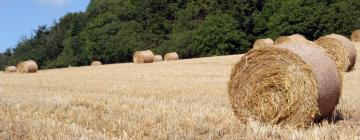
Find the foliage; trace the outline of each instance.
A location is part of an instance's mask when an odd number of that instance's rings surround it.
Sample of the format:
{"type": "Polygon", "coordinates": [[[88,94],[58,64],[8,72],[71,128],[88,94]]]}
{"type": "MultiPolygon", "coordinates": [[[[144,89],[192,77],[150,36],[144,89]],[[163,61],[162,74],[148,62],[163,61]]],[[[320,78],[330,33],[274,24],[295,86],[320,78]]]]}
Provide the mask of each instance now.
{"type": "Polygon", "coordinates": [[[15,64],[23,60],[32,59],[37,61],[41,69],[87,65],[94,60],[99,60],[105,63],[131,62],[133,51],[150,49],[157,53],[162,54],[172,51],[178,52],[182,58],[187,58],[244,53],[250,48],[255,39],[266,37],[275,38],[280,35],[287,35],[297,33],[303,34],[309,39],[313,40],[323,35],[331,33],[337,33],[349,36],[352,30],[360,28],[360,0],[345,1],[341,0],[285,0],[281,1],[275,0],[249,0],[245,1],[227,0],[100,0],[92,0],[85,12],[69,13],[49,27],[39,26],[31,37],[24,37],[11,52],[10,55],[0,55],[0,69],[5,65],[15,64]]]}

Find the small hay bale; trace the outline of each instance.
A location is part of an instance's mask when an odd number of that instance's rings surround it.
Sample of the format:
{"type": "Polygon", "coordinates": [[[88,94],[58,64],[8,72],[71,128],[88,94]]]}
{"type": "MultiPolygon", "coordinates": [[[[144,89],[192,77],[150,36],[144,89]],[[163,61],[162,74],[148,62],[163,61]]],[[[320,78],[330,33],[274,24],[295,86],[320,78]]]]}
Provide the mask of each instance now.
{"type": "Polygon", "coordinates": [[[335,34],[331,34],[323,37],[321,37],[315,41],[315,43],[321,46],[330,56],[335,62],[339,70],[339,71],[344,72],[351,70],[354,66],[356,62],[356,50],[353,44],[350,40],[343,36],[335,34]]]}
{"type": "Polygon", "coordinates": [[[102,62],[100,61],[92,61],[91,66],[98,66],[102,65],[102,62]]]}
{"type": "Polygon", "coordinates": [[[320,48],[311,47],[304,43],[285,43],[282,46],[256,49],[250,51],[245,55],[241,59],[233,68],[228,86],[228,93],[230,102],[233,109],[234,113],[240,121],[246,123],[250,120],[256,120],[265,123],[275,125],[295,127],[306,127],[312,124],[314,120],[322,119],[324,117],[332,115],[333,111],[338,103],[341,91],[341,80],[335,64],[320,48]]]}
{"type": "Polygon", "coordinates": [[[360,29],[356,30],[352,32],[352,37],[351,38],[353,42],[360,42],[360,29]]]}
{"type": "Polygon", "coordinates": [[[286,36],[281,36],[276,39],[274,43],[275,45],[283,43],[291,42],[295,42],[308,43],[312,41],[307,40],[303,35],[297,34],[292,34],[294,35],[286,36]]]}
{"type": "Polygon", "coordinates": [[[153,63],[154,61],[154,57],[155,57],[152,51],[151,50],[148,50],[144,51],[136,51],[133,56],[133,62],[137,64],[144,63],[153,63]]]}
{"type": "Polygon", "coordinates": [[[254,49],[259,48],[268,47],[272,47],[274,45],[274,41],[270,38],[265,38],[267,39],[257,39],[254,44],[253,47],[254,49]]]}
{"type": "Polygon", "coordinates": [[[24,61],[19,63],[17,66],[17,71],[21,73],[36,73],[38,70],[38,66],[36,62],[32,60],[27,60],[29,61],[24,61]]]}
{"type": "Polygon", "coordinates": [[[353,42],[355,48],[360,48],[360,41],[358,42],[353,42]]]}
{"type": "Polygon", "coordinates": [[[176,52],[173,52],[165,54],[165,55],[164,58],[165,56],[164,60],[166,61],[179,60],[179,56],[176,52]]]}
{"type": "Polygon", "coordinates": [[[7,66],[5,69],[5,73],[12,73],[16,72],[16,67],[14,66],[7,66]]]}
{"type": "Polygon", "coordinates": [[[155,55],[154,58],[154,62],[158,62],[163,61],[163,57],[160,55],[155,55]]]}

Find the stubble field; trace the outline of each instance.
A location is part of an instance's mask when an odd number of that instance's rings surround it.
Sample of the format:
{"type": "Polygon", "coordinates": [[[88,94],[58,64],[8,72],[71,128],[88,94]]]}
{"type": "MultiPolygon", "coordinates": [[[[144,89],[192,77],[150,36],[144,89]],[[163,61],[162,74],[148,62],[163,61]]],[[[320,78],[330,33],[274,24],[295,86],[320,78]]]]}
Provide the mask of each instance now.
{"type": "Polygon", "coordinates": [[[134,64],[119,64],[90,67],[82,67],[40,71],[35,74],[0,74],[0,139],[360,139],[360,67],[358,62],[354,71],[346,73],[343,88],[343,93],[337,110],[343,119],[335,123],[324,122],[307,129],[279,128],[275,126],[268,126],[255,122],[247,124],[242,124],[237,121],[228,102],[227,85],[232,68],[242,55],[227,56],[206,58],[138,65],[134,64]]]}

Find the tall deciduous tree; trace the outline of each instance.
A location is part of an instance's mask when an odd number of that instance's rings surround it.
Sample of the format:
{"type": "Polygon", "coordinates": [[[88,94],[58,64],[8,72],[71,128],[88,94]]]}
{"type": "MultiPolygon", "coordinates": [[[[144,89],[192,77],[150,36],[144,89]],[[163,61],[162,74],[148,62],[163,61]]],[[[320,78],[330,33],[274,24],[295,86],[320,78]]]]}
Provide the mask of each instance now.
{"type": "Polygon", "coordinates": [[[27,59],[32,59],[38,62],[40,68],[56,68],[61,67],[87,65],[93,60],[100,60],[105,63],[131,62],[134,51],[150,49],[157,53],[163,54],[172,51],[176,51],[184,58],[243,53],[250,48],[255,39],[267,37],[275,38],[280,35],[287,35],[297,33],[303,34],[309,39],[314,39],[330,33],[337,33],[350,36],[351,31],[360,28],[360,0],[353,0],[349,1],[339,0],[250,0],[243,1],[237,0],[120,0],[92,0],[85,12],[69,13],[49,27],[41,26],[35,30],[34,35],[22,39],[9,55],[2,55],[1,60],[2,65],[9,64],[14,64],[27,59]]]}

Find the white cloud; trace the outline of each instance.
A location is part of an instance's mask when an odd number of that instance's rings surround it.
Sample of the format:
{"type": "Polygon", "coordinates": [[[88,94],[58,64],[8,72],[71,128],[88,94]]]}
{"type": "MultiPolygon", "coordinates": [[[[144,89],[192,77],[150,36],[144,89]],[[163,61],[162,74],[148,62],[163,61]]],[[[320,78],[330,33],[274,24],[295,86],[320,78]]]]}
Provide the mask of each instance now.
{"type": "Polygon", "coordinates": [[[69,3],[69,0],[37,0],[38,3],[39,1],[39,3],[48,5],[53,6],[59,7],[65,5],[69,3]]]}

